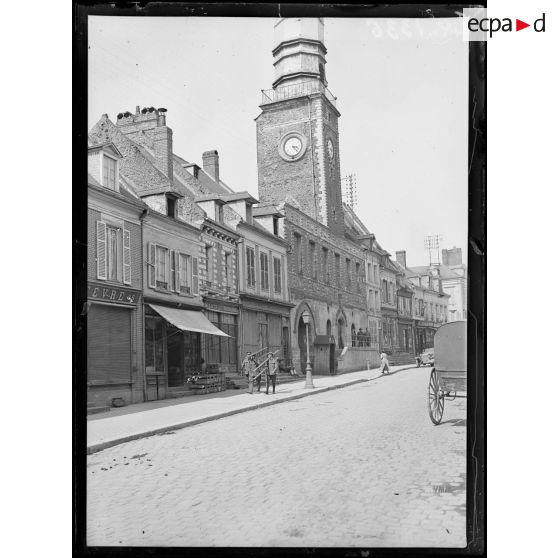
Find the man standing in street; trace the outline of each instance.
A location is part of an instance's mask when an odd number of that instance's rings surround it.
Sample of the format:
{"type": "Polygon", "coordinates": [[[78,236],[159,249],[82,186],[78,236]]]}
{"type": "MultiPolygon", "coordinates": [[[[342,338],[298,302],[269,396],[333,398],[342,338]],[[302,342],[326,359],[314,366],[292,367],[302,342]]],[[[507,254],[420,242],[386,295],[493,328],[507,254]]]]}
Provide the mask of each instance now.
{"type": "Polygon", "coordinates": [[[270,381],[272,384],[273,394],[275,393],[276,381],[278,370],[278,366],[279,366],[277,357],[272,352],[268,352],[268,368],[266,378],[266,394],[269,394],[269,389],[270,381]]]}
{"type": "Polygon", "coordinates": [[[254,385],[254,375],[255,363],[253,358],[251,352],[248,351],[242,363],[242,371],[246,376],[248,380],[248,393],[252,394],[254,385]]]}

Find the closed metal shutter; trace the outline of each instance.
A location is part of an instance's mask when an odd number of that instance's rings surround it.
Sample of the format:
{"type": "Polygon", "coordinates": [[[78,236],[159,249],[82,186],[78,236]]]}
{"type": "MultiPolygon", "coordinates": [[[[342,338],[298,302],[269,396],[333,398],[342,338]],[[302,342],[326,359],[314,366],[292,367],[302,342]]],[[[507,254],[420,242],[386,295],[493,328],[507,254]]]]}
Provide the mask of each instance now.
{"type": "Polygon", "coordinates": [[[131,309],[101,305],[91,304],[87,317],[88,377],[88,381],[96,384],[103,383],[117,383],[130,382],[131,378],[131,309]]]}

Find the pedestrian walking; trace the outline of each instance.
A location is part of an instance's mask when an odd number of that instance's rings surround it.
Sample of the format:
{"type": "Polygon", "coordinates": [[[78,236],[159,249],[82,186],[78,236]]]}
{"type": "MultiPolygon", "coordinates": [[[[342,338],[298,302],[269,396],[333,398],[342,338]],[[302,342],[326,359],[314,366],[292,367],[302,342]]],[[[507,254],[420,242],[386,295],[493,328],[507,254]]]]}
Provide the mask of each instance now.
{"type": "Polygon", "coordinates": [[[272,393],[275,394],[276,384],[276,379],[278,371],[279,366],[277,357],[270,351],[268,354],[268,361],[266,379],[266,394],[269,394],[269,390],[270,382],[272,385],[272,393]]]}
{"type": "Polygon", "coordinates": [[[390,372],[388,359],[386,353],[381,353],[381,355],[380,370],[382,374],[386,373],[386,374],[390,372]]]}
{"type": "Polygon", "coordinates": [[[242,370],[248,380],[248,393],[252,394],[254,385],[254,372],[256,365],[252,353],[248,351],[242,363],[242,370]]]}

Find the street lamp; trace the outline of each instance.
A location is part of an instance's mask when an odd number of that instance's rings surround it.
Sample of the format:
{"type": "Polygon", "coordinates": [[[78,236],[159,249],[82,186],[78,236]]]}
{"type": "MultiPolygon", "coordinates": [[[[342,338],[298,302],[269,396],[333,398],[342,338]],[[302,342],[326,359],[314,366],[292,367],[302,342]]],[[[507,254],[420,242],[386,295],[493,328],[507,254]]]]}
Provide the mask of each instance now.
{"type": "Polygon", "coordinates": [[[312,368],[310,360],[310,344],[309,340],[310,334],[310,320],[311,316],[309,311],[305,310],[302,314],[302,318],[304,323],[306,327],[307,347],[307,352],[306,375],[306,381],[305,388],[314,388],[312,377],[312,368]]]}

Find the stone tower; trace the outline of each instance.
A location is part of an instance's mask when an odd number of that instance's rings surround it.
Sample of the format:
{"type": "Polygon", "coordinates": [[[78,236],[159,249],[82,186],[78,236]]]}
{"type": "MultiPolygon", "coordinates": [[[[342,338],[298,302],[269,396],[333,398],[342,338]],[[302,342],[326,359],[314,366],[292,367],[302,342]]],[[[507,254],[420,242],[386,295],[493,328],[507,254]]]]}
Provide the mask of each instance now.
{"type": "Polygon", "coordinates": [[[339,153],[338,120],[340,114],[336,107],[336,99],[327,88],[325,69],[324,23],[321,18],[282,18],[275,24],[275,47],[272,52],[274,59],[275,79],[270,90],[262,91],[261,114],[256,118],[259,198],[262,203],[280,203],[285,201],[299,208],[314,219],[329,227],[334,233],[342,235],[344,231],[339,153]]]}

